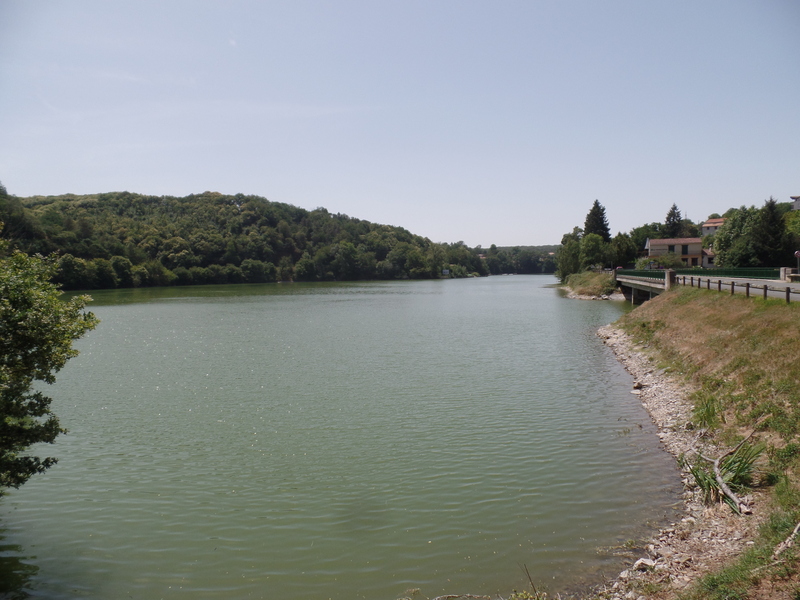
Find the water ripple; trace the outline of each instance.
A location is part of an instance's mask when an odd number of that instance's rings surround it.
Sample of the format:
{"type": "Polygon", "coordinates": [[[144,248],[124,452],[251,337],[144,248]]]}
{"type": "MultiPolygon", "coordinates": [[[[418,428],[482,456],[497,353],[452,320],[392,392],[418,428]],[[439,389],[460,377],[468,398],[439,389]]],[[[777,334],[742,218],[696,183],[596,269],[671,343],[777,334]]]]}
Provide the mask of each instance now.
{"type": "Polygon", "coordinates": [[[104,324],[79,344],[83,354],[64,369],[54,389],[59,414],[71,433],[56,444],[59,466],[10,495],[2,506],[7,541],[35,557],[38,570],[26,579],[38,595],[57,598],[160,597],[167,598],[393,598],[416,586],[428,597],[453,590],[502,595],[527,583],[518,565],[526,564],[535,580],[561,590],[570,581],[594,576],[616,558],[597,555],[594,549],[640,535],[654,514],[666,514],[674,497],[675,474],[639,404],[629,393],[631,379],[593,335],[595,327],[614,319],[620,310],[607,303],[564,302],[536,276],[477,280],[302,286],[245,286],[247,294],[226,290],[177,292],[168,302],[136,290],[140,302],[101,303],[96,310],[104,324]]]}

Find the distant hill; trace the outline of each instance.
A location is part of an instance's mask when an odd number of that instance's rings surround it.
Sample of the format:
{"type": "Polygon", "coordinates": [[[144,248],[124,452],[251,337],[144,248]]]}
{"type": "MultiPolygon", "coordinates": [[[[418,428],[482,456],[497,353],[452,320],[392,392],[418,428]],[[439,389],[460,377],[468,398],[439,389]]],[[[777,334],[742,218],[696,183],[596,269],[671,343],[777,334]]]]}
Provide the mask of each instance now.
{"type": "Polygon", "coordinates": [[[515,251],[528,251],[543,255],[556,252],[560,247],[560,245],[541,245],[537,246],[498,246],[496,250],[503,252],[507,252],[511,253],[515,251]]]}
{"type": "Polygon", "coordinates": [[[525,251],[523,265],[505,259],[511,254],[501,253],[502,261],[480,257],[481,250],[468,248],[464,243],[438,244],[396,226],[377,224],[318,208],[312,211],[250,195],[224,195],[213,191],[184,197],[150,196],[126,192],[17,198],[0,189],[0,219],[6,224],[1,236],[12,240],[14,246],[28,253],[60,253],[58,279],[66,289],[89,289],[139,286],[282,281],[313,281],[458,277],[487,275],[491,272],[541,272],[545,262],[528,260],[534,255],[525,251]]]}

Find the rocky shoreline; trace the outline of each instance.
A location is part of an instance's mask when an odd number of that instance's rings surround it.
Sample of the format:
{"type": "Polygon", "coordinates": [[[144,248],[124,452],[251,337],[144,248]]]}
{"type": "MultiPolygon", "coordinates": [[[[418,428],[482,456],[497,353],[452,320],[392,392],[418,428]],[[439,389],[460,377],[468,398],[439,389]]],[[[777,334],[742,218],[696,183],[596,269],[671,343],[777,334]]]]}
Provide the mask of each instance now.
{"type": "Polygon", "coordinates": [[[568,287],[562,287],[567,293],[567,298],[585,300],[609,300],[624,301],[625,299],[624,295],[620,292],[616,291],[609,295],[599,295],[601,296],[593,295],[579,294],[573,291],[568,287]]]}
{"type": "MultiPolygon", "coordinates": [[[[763,505],[757,494],[749,498],[753,514],[745,516],[735,515],[725,503],[709,507],[703,503],[688,470],[682,469],[684,507],[683,516],[675,523],[659,531],[657,536],[645,545],[646,554],[596,592],[595,597],[610,600],[625,600],[670,599],[704,574],[717,569],[737,556],[753,543],[759,525],[765,517],[763,505]]],[[[635,379],[633,394],[637,395],[658,429],[658,435],[665,447],[676,459],[680,456],[692,457],[702,447],[704,453],[714,454],[713,443],[705,438],[704,431],[691,427],[692,406],[687,395],[692,391],[657,367],[643,348],[636,346],[628,334],[610,325],[598,329],[598,335],[635,379]]]]}

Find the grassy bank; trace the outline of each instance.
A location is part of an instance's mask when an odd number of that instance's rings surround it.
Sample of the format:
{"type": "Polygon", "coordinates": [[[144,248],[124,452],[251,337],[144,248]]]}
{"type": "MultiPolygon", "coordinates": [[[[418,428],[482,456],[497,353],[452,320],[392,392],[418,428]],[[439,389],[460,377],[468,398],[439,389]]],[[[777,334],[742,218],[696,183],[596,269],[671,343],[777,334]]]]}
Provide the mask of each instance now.
{"type": "Polygon", "coordinates": [[[568,287],[576,294],[587,296],[598,296],[609,295],[615,291],[616,287],[612,274],[609,273],[586,271],[568,276],[565,282],[568,287]]]}
{"type": "Polygon", "coordinates": [[[800,560],[794,547],[774,559],[772,554],[777,544],[787,537],[800,519],[800,441],[800,305],[774,300],[752,299],[683,287],[657,297],[624,316],[617,324],[650,352],[661,366],[692,386],[694,409],[692,426],[697,429],[707,429],[723,447],[731,448],[753,429],[757,429],[757,443],[764,449],[756,465],[752,484],[767,491],[769,517],[755,545],[734,564],[704,578],[680,597],[689,600],[767,598],[800,600],[800,560]]]}

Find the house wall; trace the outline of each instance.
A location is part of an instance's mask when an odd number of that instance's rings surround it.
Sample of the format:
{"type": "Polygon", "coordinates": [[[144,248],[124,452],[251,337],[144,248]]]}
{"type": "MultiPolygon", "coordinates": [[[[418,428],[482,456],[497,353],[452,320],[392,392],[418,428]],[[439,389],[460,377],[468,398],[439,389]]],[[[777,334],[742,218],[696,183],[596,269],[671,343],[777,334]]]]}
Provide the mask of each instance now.
{"type": "MultiPolygon", "coordinates": [[[[682,244],[673,244],[674,248],[672,252],[681,258],[687,266],[703,266],[702,242],[698,243],[682,244]]],[[[648,256],[660,256],[670,253],[670,245],[663,244],[658,244],[658,240],[650,240],[650,246],[648,256]]]]}

